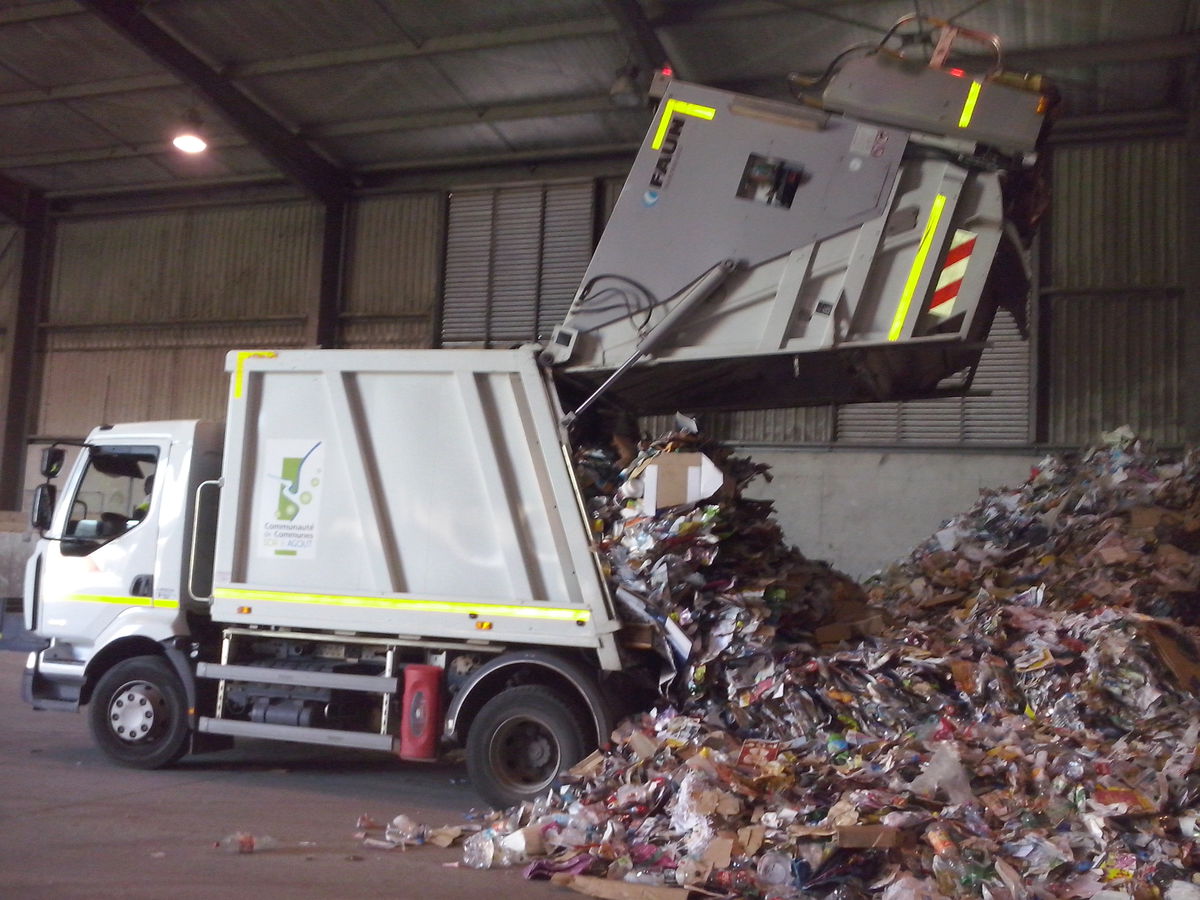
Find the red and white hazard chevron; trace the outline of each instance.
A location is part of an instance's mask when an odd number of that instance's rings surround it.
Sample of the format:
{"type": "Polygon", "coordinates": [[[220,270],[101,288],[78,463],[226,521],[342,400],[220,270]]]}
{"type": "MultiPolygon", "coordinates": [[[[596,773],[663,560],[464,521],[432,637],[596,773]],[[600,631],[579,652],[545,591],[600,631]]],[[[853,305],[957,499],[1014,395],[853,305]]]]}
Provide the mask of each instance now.
{"type": "Polygon", "coordinates": [[[955,300],[958,296],[969,261],[975,247],[977,234],[959,228],[955,232],[934,292],[929,305],[929,313],[939,318],[946,319],[952,314],[955,300]]]}

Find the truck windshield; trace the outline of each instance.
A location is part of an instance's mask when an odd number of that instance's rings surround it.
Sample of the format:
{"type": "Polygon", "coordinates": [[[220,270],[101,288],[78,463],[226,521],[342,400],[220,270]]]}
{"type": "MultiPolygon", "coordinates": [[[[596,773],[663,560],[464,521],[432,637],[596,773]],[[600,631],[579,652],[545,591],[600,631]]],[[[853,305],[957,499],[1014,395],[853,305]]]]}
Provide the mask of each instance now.
{"type": "Polygon", "coordinates": [[[85,471],[72,500],[64,537],[104,543],[137,526],[149,511],[160,449],[149,446],[100,447],[88,447],[88,458],[85,471]]]}

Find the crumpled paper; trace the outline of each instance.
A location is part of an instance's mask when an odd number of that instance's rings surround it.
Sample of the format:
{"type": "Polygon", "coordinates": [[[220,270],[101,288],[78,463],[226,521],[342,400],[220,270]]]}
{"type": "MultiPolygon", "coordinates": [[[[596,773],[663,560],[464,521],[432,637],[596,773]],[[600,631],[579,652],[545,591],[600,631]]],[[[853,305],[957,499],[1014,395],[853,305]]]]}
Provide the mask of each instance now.
{"type": "Polygon", "coordinates": [[[1044,459],[1021,487],[984,492],[976,506],[944,524],[921,546],[863,586],[786,545],[767,505],[741,496],[763,468],[698,435],[676,434],[642,447],[642,453],[705,452],[726,474],[726,488],[714,499],[652,513],[639,507],[636,491],[620,491],[620,472],[596,480],[589,502],[598,544],[626,622],[647,630],[646,646],[660,667],[661,698],[653,711],[624,721],[613,734],[613,748],[583,761],[544,801],[496,814],[494,829],[538,828],[553,859],[571,859],[575,872],[651,886],[686,885],[724,896],[771,898],[885,896],[888,900],[964,896],[1009,900],[1037,897],[1194,897],[1198,878],[1200,675],[1200,460],[1195,452],[1162,457],[1122,431],[1106,447],[1044,459]]]}

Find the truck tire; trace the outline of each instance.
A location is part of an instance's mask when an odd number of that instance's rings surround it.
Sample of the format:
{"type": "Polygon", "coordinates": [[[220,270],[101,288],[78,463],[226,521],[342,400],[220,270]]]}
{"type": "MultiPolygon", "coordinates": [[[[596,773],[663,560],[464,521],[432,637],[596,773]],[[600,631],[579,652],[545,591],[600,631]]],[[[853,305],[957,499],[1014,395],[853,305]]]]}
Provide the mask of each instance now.
{"type": "Polygon", "coordinates": [[[559,694],[544,686],[524,685],[504,690],[486,702],[471,725],[466,741],[466,762],[471,782],[480,796],[497,808],[505,808],[546,794],[557,777],[581,758],[594,741],[590,736],[591,729],[581,714],[559,694]]]}
{"type": "Polygon", "coordinates": [[[141,656],[125,660],[114,666],[100,678],[92,694],[89,709],[89,724],[96,743],[105,754],[116,763],[134,768],[151,769],[163,767],[179,759],[186,751],[189,733],[187,704],[182,684],[169,663],[160,657],[141,656]]]}

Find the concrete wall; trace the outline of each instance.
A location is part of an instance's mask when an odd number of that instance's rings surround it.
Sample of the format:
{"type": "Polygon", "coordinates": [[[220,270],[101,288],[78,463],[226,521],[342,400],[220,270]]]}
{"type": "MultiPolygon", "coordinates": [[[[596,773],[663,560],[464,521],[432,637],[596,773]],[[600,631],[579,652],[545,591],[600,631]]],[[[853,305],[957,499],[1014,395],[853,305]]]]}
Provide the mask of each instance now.
{"type": "Polygon", "coordinates": [[[904,556],[938,529],[945,520],[972,507],[981,490],[1022,484],[1042,455],[1032,452],[953,452],[873,450],[769,450],[756,448],[745,451],[757,461],[772,466],[772,483],[756,482],[747,492],[748,496],[773,500],[787,540],[811,558],[827,560],[837,568],[860,579],[904,556]]]}

